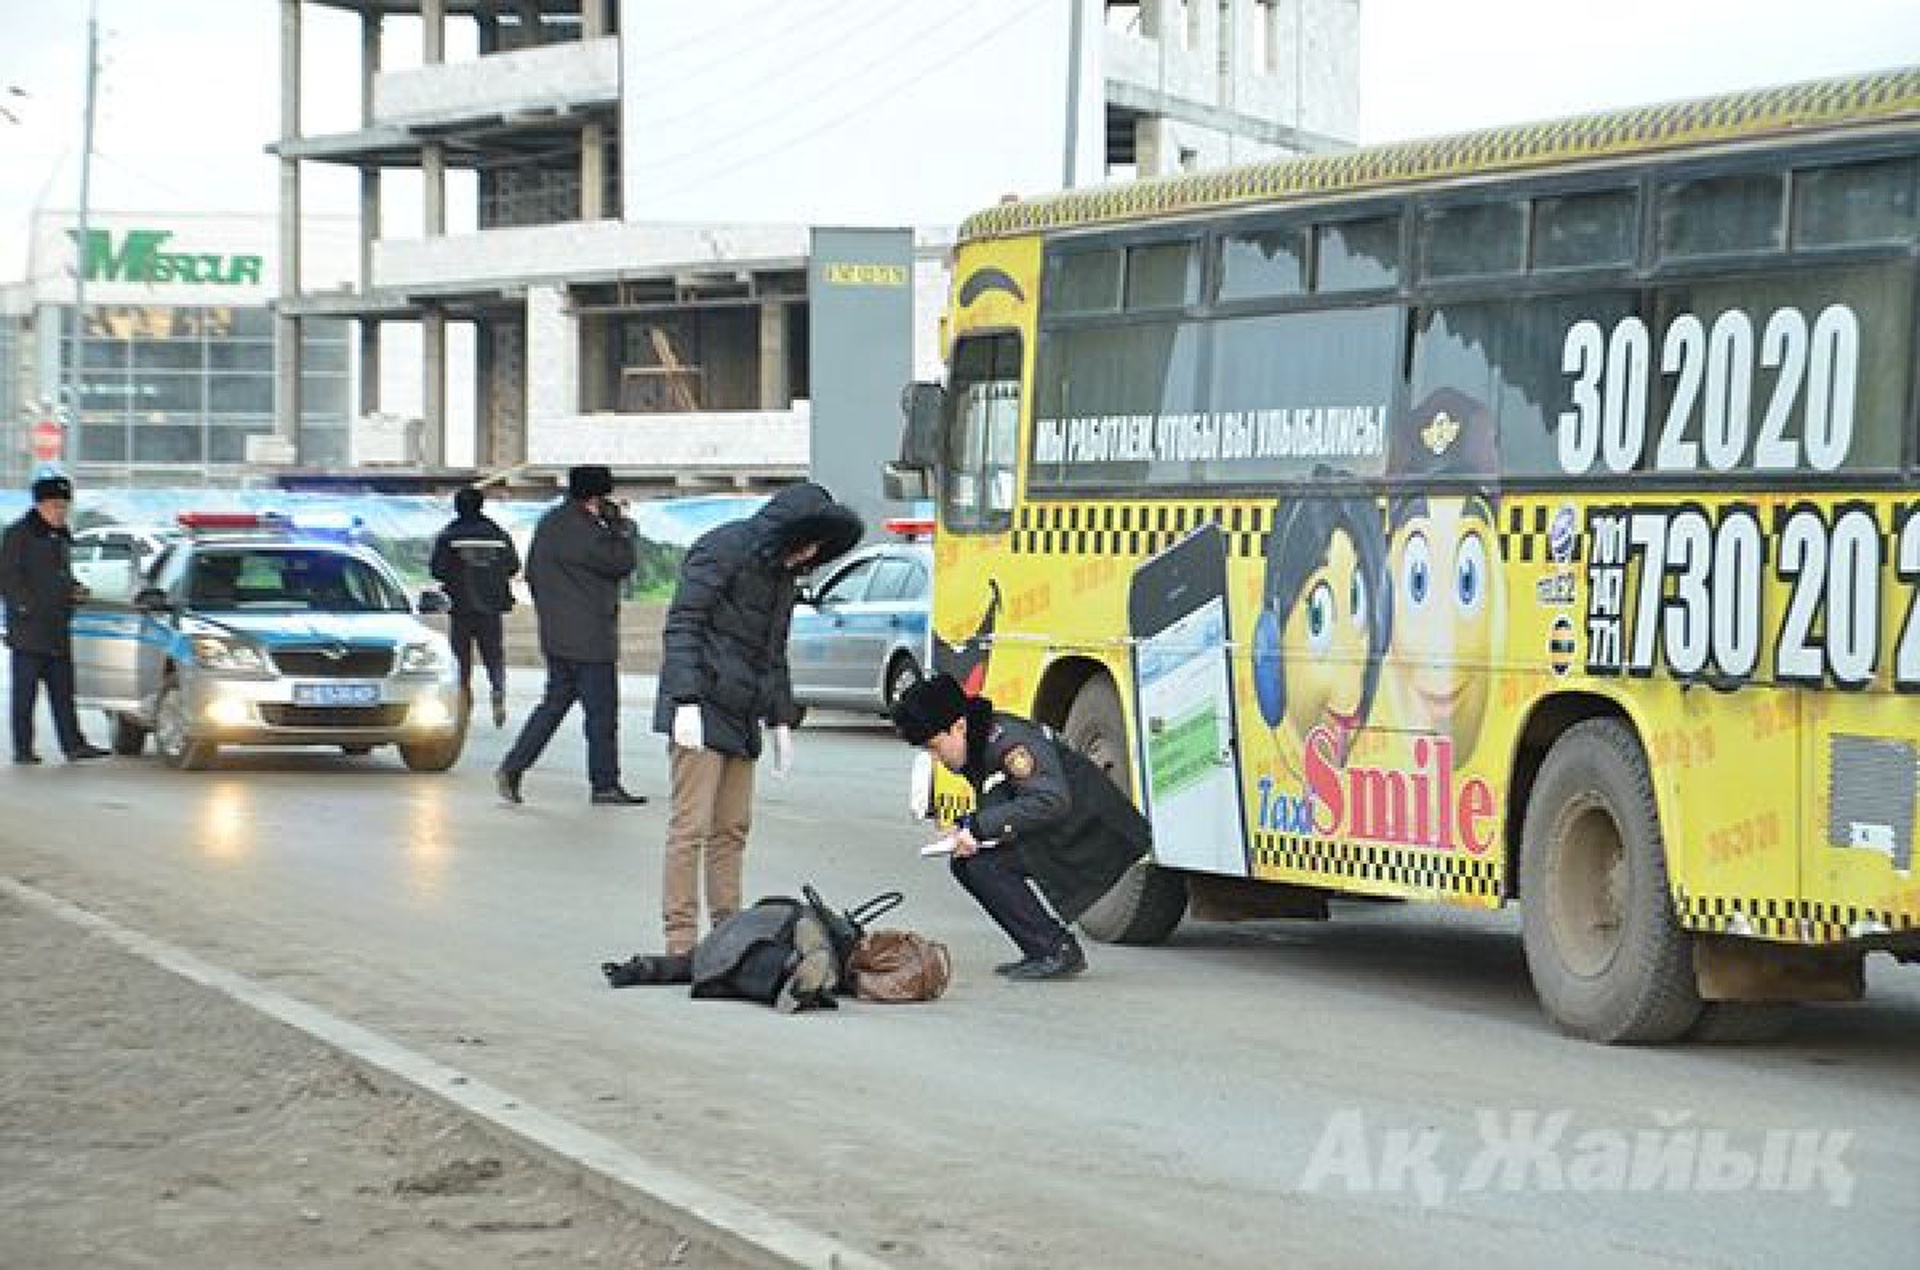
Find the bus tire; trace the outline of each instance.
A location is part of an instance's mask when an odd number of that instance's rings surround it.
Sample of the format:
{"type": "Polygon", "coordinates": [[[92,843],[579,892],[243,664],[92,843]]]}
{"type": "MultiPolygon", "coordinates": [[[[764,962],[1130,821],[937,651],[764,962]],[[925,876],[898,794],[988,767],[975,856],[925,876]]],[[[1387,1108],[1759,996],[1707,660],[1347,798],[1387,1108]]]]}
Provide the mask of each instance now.
{"type": "MultiPolygon", "coordinates": [[[[1153,944],[1164,942],[1179,925],[1189,900],[1185,876],[1161,868],[1145,857],[1126,872],[1112,889],[1079,916],[1078,923],[1086,934],[1099,942],[1126,944],[1153,944]]],[[[1100,767],[1121,790],[1131,792],[1131,765],[1120,698],[1110,678],[1098,674],[1082,686],[1069,709],[1061,738],[1100,767]]]]}
{"type": "Polygon", "coordinates": [[[121,712],[114,712],[111,716],[111,748],[116,755],[131,757],[141,754],[145,747],[149,730],[134,716],[121,712]]]}
{"type": "Polygon", "coordinates": [[[1703,1010],[1692,967],[1692,941],[1674,915],[1653,787],[1643,751],[1631,729],[1621,720],[1603,717],[1576,724],[1556,741],[1539,771],[1526,807],[1520,864],[1524,951],[1534,987],[1549,1015],[1566,1033],[1605,1043],[1658,1043],[1682,1037],[1700,1018],[1703,1010]]]}

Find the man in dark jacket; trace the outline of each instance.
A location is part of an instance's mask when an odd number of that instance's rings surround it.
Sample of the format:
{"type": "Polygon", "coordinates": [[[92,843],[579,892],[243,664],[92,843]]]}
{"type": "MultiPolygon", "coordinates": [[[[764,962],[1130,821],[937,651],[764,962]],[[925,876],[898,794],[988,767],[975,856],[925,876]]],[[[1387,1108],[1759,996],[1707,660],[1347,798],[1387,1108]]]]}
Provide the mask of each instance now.
{"type": "Polygon", "coordinates": [[[664,858],[663,911],[667,953],[689,954],[697,940],[702,855],[709,919],[715,926],[740,909],[743,858],[750,821],[755,763],[762,751],[762,724],[770,728],[777,777],[791,767],[791,729],[799,717],[792,699],[786,648],[798,574],[837,558],[857,543],[863,530],[859,518],[818,484],[804,483],[783,489],[752,517],[719,526],[697,539],[687,554],[664,626],[664,652],[654,722],[655,731],[668,735],[673,803],[664,858]]]}
{"type": "Polygon", "coordinates": [[[451,602],[450,636],[457,662],[463,708],[471,711],[471,679],[476,645],[490,681],[492,716],[496,729],[505,725],[505,674],[503,616],[515,606],[509,581],[520,572],[519,556],[508,533],[480,511],[485,497],[480,489],[468,486],[454,494],[455,519],[437,535],[430,558],[429,571],[442,585],[451,602]]]}
{"type": "Polygon", "coordinates": [[[522,802],[521,782],[575,702],[583,708],[592,803],[608,805],[639,805],[647,799],[627,792],[620,784],[617,745],[618,693],[618,614],[622,585],[636,564],[633,526],[612,498],[613,478],[606,466],[576,466],[569,471],[567,499],[542,517],[531,540],[526,573],[535,604],[541,650],[548,669],[545,692],[495,775],[500,796],[513,805],[522,802]]]}
{"type": "Polygon", "coordinates": [[[916,684],[901,695],[892,717],[901,736],[968,781],[975,791],[975,809],[951,834],[951,873],[1019,947],[1023,958],[995,967],[996,972],[1017,980],[1046,980],[1079,974],[1087,966],[1082,948],[1066,926],[1099,900],[1152,846],[1149,824],[1130,801],[1092,762],[1032,722],[996,709],[986,697],[967,697],[956,680],[943,674],[916,684]],[[1029,880],[1047,896],[1059,918],[1039,903],[1029,880]]]}
{"type": "Polygon", "coordinates": [[[104,757],[108,751],[86,742],[77,720],[70,626],[75,607],[85,593],[71,573],[71,535],[67,522],[74,490],[66,477],[47,476],[32,483],[33,506],[0,537],[0,593],[4,593],[7,615],[7,642],[11,650],[11,689],[13,760],[17,765],[42,762],[33,747],[34,714],[40,685],[45,685],[60,745],[69,761],[104,757]]]}

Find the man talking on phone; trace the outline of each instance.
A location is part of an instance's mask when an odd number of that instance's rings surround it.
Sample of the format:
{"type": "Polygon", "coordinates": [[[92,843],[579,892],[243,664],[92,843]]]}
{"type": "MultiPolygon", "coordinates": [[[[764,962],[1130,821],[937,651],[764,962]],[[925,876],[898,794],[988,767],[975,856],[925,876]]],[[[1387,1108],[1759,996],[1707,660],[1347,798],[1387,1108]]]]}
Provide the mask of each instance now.
{"type": "Polygon", "coordinates": [[[995,707],[985,696],[968,697],[955,679],[943,674],[920,682],[902,694],[892,714],[900,736],[969,782],[975,792],[975,810],[950,835],[952,874],[1017,946],[1023,956],[994,968],[1013,980],[1034,981],[1070,977],[1086,970],[1085,954],[1067,926],[1101,898],[1152,846],[1149,825],[1124,794],[1088,759],[1056,739],[1050,730],[995,707]],[[1054,908],[1050,913],[1035,893],[1035,885],[1054,908]]]}

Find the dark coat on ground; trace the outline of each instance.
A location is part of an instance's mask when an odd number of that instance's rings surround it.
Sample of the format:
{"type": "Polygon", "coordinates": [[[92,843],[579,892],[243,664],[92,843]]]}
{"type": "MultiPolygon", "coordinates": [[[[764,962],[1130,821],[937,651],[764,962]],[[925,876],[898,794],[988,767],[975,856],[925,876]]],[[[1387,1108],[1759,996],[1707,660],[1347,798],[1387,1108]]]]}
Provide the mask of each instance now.
{"type": "Polygon", "coordinates": [[[17,651],[66,657],[71,655],[70,625],[75,606],[74,592],[75,580],[71,571],[71,534],[65,527],[55,528],[31,508],[0,537],[0,593],[4,593],[7,617],[7,644],[17,651]]]}
{"type": "Polygon", "coordinates": [[[963,775],[977,792],[972,831],[977,840],[1000,842],[993,850],[1017,850],[1023,866],[1064,921],[1073,922],[1108,891],[1151,847],[1150,825],[1126,796],[1089,760],[1025,718],[992,709],[991,703],[977,697],[968,707],[968,756],[963,775]]]}
{"type": "Polygon", "coordinates": [[[786,555],[807,542],[819,543],[819,552],[806,568],[816,568],[847,552],[861,537],[860,519],[817,484],[805,483],[783,489],[753,516],[716,527],[697,540],[687,554],[664,626],[664,652],[654,722],[655,731],[670,735],[676,706],[691,703],[700,706],[705,749],[756,760],[761,750],[760,724],[791,725],[797,721],[785,651],[796,591],[795,572],[781,563],[786,555]]]}
{"type": "Polygon", "coordinates": [[[570,498],[541,517],[530,543],[526,571],[537,612],[540,647],[545,657],[588,663],[617,663],[619,650],[618,613],[624,580],[633,572],[637,560],[632,523],[620,517],[596,518],[580,500],[570,498]]]}
{"type": "Polygon", "coordinates": [[[455,519],[441,531],[434,542],[429,564],[430,575],[441,582],[451,602],[452,611],[459,614],[499,614],[509,612],[515,606],[509,580],[520,572],[521,562],[509,534],[492,519],[479,514],[455,519]]]}

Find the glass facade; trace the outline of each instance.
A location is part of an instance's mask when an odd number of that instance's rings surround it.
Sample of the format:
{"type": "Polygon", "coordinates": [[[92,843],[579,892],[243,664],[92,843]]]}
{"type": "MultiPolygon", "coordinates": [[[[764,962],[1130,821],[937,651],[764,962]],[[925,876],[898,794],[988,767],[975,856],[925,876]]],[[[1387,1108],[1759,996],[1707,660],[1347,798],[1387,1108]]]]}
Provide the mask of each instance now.
{"type": "MultiPolygon", "coordinates": [[[[274,406],[274,317],[264,306],[101,305],[87,308],[78,350],[82,369],[78,425],[68,447],[68,461],[96,478],[123,475],[137,483],[171,475],[220,475],[218,468],[245,464],[247,436],[272,433],[274,406]]],[[[346,462],[350,390],[349,321],[310,318],[302,323],[302,410],[299,462],[304,466],[339,466],[346,462]]],[[[70,331],[63,340],[66,364],[73,365],[74,344],[70,331]]]]}

